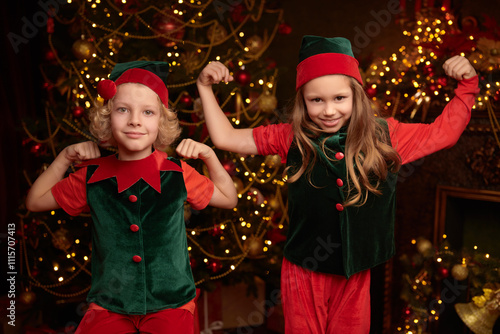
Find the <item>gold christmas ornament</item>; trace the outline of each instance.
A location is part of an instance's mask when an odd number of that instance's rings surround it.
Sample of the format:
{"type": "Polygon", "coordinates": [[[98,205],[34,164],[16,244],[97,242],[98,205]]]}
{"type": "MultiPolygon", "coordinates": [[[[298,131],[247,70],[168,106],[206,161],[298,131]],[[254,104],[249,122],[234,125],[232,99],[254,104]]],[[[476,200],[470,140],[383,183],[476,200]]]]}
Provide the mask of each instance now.
{"type": "Polygon", "coordinates": [[[428,240],[424,238],[421,238],[417,241],[416,246],[419,253],[424,254],[428,252],[428,251],[432,249],[432,243],[428,240]]]}
{"type": "Polygon", "coordinates": [[[203,120],[204,118],[203,107],[201,99],[198,97],[194,99],[193,106],[193,111],[195,111],[198,117],[203,120]]]}
{"type": "Polygon", "coordinates": [[[263,47],[263,41],[261,37],[257,35],[253,35],[247,39],[245,45],[250,53],[257,53],[261,51],[263,47]]]}
{"type": "Polygon", "coordinates": [[[267,90],[266,92],[262,94],[259,100],[258,104],[260,109],[264,112],[271,112],[275,110],[277,106],[277,98],[269,92],[267,90]]]}
{"type": "Polygon", "coordinates": [[[225,28],[220,23],[216,22],[210,26],[207,30],[207,38],[214,44],[218,44],[223,43],[227,36],[227,32],[225,28]]]}
{"type": "Polygon", "coordinates": [[[19,300],[25,305],[29,306],[33,304],[36,300],[36,295],[34,292],[30,291],[23,291],[19,296],[19,300]]]}
{"type": "Polygon", "coordinates": [[[96,51],[95,47],[92,42],[82,39],[75,41],[72,47],[72,51],[76,58],[80,60],[88,60],[92,58],[92,55],[96,53],[96,51]]]}
{"type": "Polygon", "coordinates": [[[281,166],[281,157],[278,155],[267,155],[264,162],[268,168],[273,168],[281,166]]]}
{"type": "Polygon", "coordinates": [[[477,48],[482,52],[488,63],[495,65],[496,65],[500,64],[500,41],[491,40],[483,37],[480,37],[477,43],[477,48]]]}
{"type": "Polygon", "coordinates": [[[238,194],[241,194],[243,192],[244,188],[243,182],[237,177],[233,176],[232,178],[233,182],[234,185],[238,194]]]}
{"type": "Polygon", "coordinates": [[[276,210],[280,209],[281,206],[279,200],[276,196],[274,196],[268,201],[269,205],[272,209],[276,210]]]}
{"type": "Polygon", "coordinates": [[[252,235],[252,236],[247,239],[244,244],[244,250],[248,250],[247,257],[250,258],[255,258],[259,257],[263,255],[264,242],[263,239],[252,235]]]}
{"type": "Polygon", "coordinates": [[[452,277],[453,277],[457,280],[462,281],[460,280],[465,280],[468,276],[469,272],[467,266],[462,264],[457,264],[453,266],[451,271],[452,277]]]}
{"type": "Polygon", "coordinates": [[[193,73],[203,65],[206,56],[205,52],[189,51],[188,51],[184,53],[179,57],[179,60],[182,64],[187,74],[191,74],[193,73]]]}
{"type": "Polygon", "coordinates": [[[52,240],[52,243],[55,248],[65,251],[71,247],[72,243],[71,237],[69,231],[66,229],[61,227],[61,228],[54,232],[52,240]]]}

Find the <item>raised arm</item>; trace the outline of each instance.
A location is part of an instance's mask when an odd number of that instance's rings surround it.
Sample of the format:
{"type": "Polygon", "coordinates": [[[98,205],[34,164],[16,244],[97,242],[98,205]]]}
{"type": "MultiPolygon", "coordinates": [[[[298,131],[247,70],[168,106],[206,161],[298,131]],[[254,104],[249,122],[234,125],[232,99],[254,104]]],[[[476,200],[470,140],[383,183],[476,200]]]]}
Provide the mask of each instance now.
{"type": "Polygon", "coordinates": [[[223,150],[245,154],[258,154],[257,148],[253,138],[252,129],[248,128],[244,129],[235,129],[221,109],[216,99],[212,90],[212,85],[220,83],[222,81],[228,82],[234,80],[227,69],[221,62],[210,62],[203,70],[200,74],[197,81],[197,86],[202,103],[206,123],[212,141],[216,147],[223,150]]]}
{"type": "Polygon", "coordinates": [[[474,105],[476,95],[479,91],[478,84],[478,79],[475,70],[466,58],[459,56],[454,56],[446,61],[443,67],[447,75],[459,81],[457,89],[455,89],[455,96],[445,107],[441,115],[438,116],[434,122],[430,124],[414,123],[400,123],[392,118],[388,118],[392,144],[401,156],[403,164],[411,162],[438,151],[444,149],[452,147],[457,142],[468,123],[470,119],[472,106],[474,105]]]}
{"type": "Polygon", "coordinates": [[[214,192],[210,201],[209,200],[209,205],[222,208],[231,209],[235,207],[238,201],[236,189],[230,176],[224,168],[213,150],[207,145],[188,139],[184,139],[177,147],[176,152],[185,158],[202,159],[207,167],[211,180],[214,184],[214,192]]]}
{"type": "Polygon", "coordinates": [[[97,144],[89,141],[72,145],[67,147],[62,151],[59,154],[51,164],[36,180],[33,184],[26,198],[26,208],[31,211],[36,212],[52,210],[60,208],[51,191],[52,187],[63,178],[70,165],[75,161],[79,161],[91,159],[99,157],[100,153],[97,144]]]}

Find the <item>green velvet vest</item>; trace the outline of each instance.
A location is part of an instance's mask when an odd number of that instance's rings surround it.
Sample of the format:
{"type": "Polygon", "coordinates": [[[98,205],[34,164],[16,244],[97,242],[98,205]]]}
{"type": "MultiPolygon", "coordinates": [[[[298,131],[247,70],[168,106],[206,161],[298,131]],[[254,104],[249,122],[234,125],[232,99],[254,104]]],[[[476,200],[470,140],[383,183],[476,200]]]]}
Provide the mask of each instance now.
{"type": "MultiPolygon", "coordinates": [[[[161,171],[161,193],[157,192],[141,179],[125,191],[118,193],[115,177],[87,184],[87,197],[93,219],[92,240],[92,285],[87,300],[114,312],[126,314],[144,314],[170,308],[175,308],[185,304],[196,296],[195,287],[190,265],[184,219],[184,204],[187,194],[182,173],[177,171],[161,171]]],[[[97,167],[89,165],[87,173],[87,182],[97,167]]],[[[168,158],[179,165],[180,161],[168,158]]]]}
{"type": "MultiPolygon", "coordinates": [[[[386,261],[393,256],[395,251],[394,242],[395,193],[397,174],[389,173],[386,181],[381,184],[382,195],[378,196],[370,193],[366,204],[361,207],[343,207],[341,203],[345,202],[347,185],[345,160],[342,155],[335,162],[329,162],[322,158],[315,164],[311,174],[312,186],[305,172],[296,182],[288,185],[289,218],[290,222],[284,255],[289,261],[312,271],[346,276],[347,278],[356,273],[373,267],[386,261]]],[[[339,132],[333,135],[328,146],[332,151],[329,155],[334,156],[336,152],[345,152],[345,143],[346,129],[342,128],[339,132]]],[[[287,156],[287,166],[300,166],[302,158],[297,147],[292,143],[287,156]]]]}

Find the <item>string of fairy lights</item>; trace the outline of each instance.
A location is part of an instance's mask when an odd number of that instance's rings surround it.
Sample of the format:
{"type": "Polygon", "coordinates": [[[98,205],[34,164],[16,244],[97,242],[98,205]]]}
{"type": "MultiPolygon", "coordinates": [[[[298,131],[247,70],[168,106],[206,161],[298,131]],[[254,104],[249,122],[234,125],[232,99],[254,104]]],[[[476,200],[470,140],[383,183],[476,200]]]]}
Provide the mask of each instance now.
{"type": "MultiPolygon", "coordinates": [[[[188,88],[196,83],[196,76],[210,59],[234,65],[231,70],[237,84],[221,102],[222,110],[228,110],[228,116],[237,127],[243,123],[255,126],[267,118],[277,106],[275,95],[277,70],[253,78],[246,67],[259,59],[274,39],[283,20],[282,10],[266,8],[266,1],[248,0],[241,2],[244,10],[237,18],[229,16],[230,12],[225,13],[224,19],[220,19],[216,1],[179,1],[162,8],[153,5],[143,8],[134,7],[138,1],[128,0],[89,0],[81,1],[67,0],[68,4],[76,7],[74,17],[68,18],[58,14],[53,17],[59,24],[78,29],[80,38],[76,39],[71,49],[76,59],[71,60],[61,57],[53,36],[55,31],[48,31],[48,44],[52,61],[65,73],[60,81],[55,81],[41,68],[46,87],[57,87],[66,98],[67,104],[63,117],[56,116],[57,111],[49,103],[45,108],[47,138],[38,137],[24,122],[23,127],[30,139],[35,143],[48,146],[55,158],[57,136],[61,131],[69,135],[74,134],[89,140],[94,140],[88,131],[88,121],[84,116],[85,110],[93,106],[95,100],[102,101],[95,89],[98,82],[105,79],[131,41],[149,41],[154,44],[160,43],[162,48],[161,59],[170,63],[173,82],[167,86],[169,90],[179,90],[178,94],[171,94],[169,104],[176,107],[178,114],[200,114],[200,103],[183,103],[190,93],[188,88]],[[258,24],[264,17],[274,23],[259,34],[248,25],[258,24]],[[204,38],[185,38],[189,34],[204,34],[204,38]],[[247,89],[262,93],[250,96],[246,93],[247,89]],[[62,85],[67,82],[71,83],[63,90],[62,85]]],[[[248,214],[237,207],[233,210],[238,218],[220,222],[208,227],[198,227],[187,230],[190,253],[195,249],[204,255],[203,261],[213,274],[196,281],[197,286],[208,280],[217,280],[231,273],[247,258],[263,258],[273,242],[264,236],[273,223],[270,215],[276,211],[286,212],[285,202],[282,198],[281,162],[273,157],[267,158],[256,172],[247,163],[249,157],[234,156],[233,163],[238,166],[234,178],[240,200],[244,207],[256,207],[248,214]],[[198,241],[198,237],[207,233],[213,233],[214,229],[224,232],[213,237],[223,240],[231,237],[236,241],[237,249],[209,249],[198,241]],[[270,184],[277,189],[270,200],[264,198],[257,186],[270,184]]],[[[36,223],[44,238],[52,239],[54,246],[65,253],[65,258],[72,263],[53,263],[52,267],[58,283],[44,282],[33,272],[38,263],[52,260],[39,257],[28,257],[28,237],[22,238],[24,261],[31,286],[40,288],[53,295],[64,298],[71,298],[87,292],[90,286],[66,293],[60,291],[78,275],[84,273],[89,274],[90,250],[73,251],[80,239],[70,240],[64,228],[66,221],[58,220],[55,228],[38,218],[34,222],[29,212],[20,216],[21,234],[25,234],[31,223],[36,223]],[[67,270],[60,269],[69,266],[67,270]]],[[[198,128],[203,125],[203,119],[189,121],[185,117],[179,119],[182,126],[198,128]]],[[[277,224],[277,228],[284,229],[286,217],[282,217],[277,224]]],[[[148,60],[144,55],[135,60],[148,60]]],[[[51,211],[50,216],[54,218],[57,213],[51,211]]]]}
{"type": "MultiPolygon", "coordinates": [[[[421,121],[425,121],[430,107],[435,106],[444,106],[453,95],[449,81],[444,75],[439,75],[439,70],[433,65],[444,59],[445,52],[456,53],[450,45],[454,35],[460,34],[456,21],[453,15],[443,10],[439,11],[435,10],[417,14],[416,22],[410,28],[403,31],[403,35],[407,37],[411,45],[402,47],[386,59],[381,58],[374,61],[366,71],[365,76],[368,94],[376,105],[387,115],[392,116],[407,114],[411,120],[420,115],[421,121]]],[[[463,44],[470,46],[466,51],[460,51],[459,55],[467,57],[480,73],[489,73],[500,70],[498,65],[488,59],[495,54],[495,49],[490,50],[481,46],[489,41],[483,37],[476,38],[472,34],[468,36],[462,36],[459,47],[463,49],[463,44]]],[[[499,99],[500,81],[487,78],[487,82],[481,83],[481,90],[474,107],[477,112],[486,110],[491,121],[491,130],[500,146],[498,121],[493,111],[492,98],[499,99]]]]}

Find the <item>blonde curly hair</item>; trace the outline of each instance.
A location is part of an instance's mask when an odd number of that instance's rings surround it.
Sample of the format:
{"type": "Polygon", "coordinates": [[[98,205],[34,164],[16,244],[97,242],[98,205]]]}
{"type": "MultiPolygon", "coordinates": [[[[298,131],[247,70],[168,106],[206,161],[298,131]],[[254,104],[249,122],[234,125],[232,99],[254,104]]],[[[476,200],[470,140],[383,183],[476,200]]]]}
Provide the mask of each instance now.
{"type": "MultiPolygon", "coordinates": [[[[113,98],[104,103],[96,102],[93,108],[89,110],[90,131],[99,141],[104,142],[112,146],[116,146],[116,142],[112,135],[111,124],[111,112],[113,109],[113,98]]],[[[181,131],[176,113],[164,106],[159,97],[158,98],[158,102],[161,110],[158,128],[158,135],[156,140],[153,145],[157,149],[164,149],[173,143],[180,135],[181,131]]]]}

